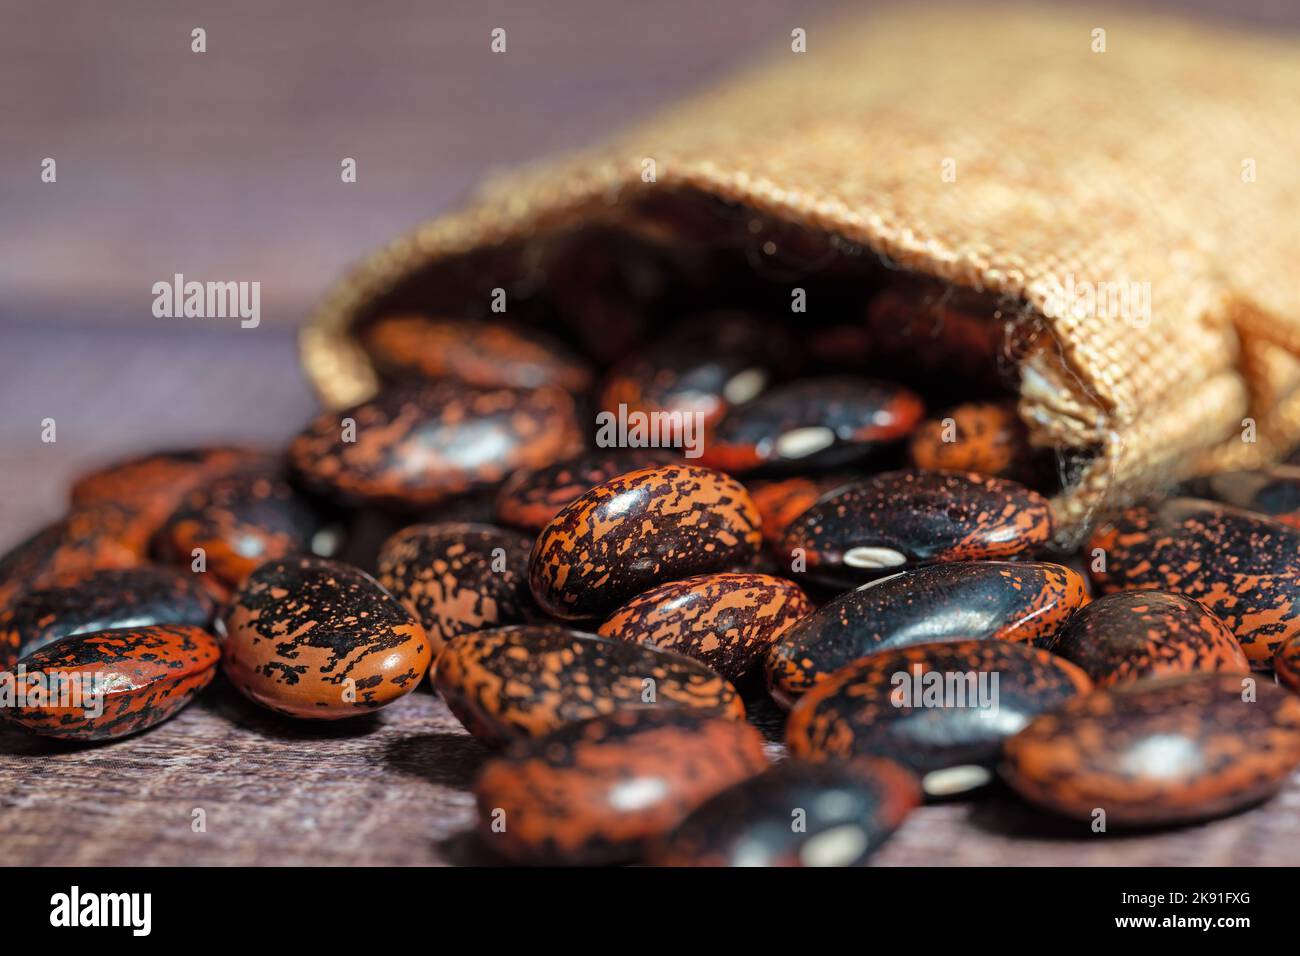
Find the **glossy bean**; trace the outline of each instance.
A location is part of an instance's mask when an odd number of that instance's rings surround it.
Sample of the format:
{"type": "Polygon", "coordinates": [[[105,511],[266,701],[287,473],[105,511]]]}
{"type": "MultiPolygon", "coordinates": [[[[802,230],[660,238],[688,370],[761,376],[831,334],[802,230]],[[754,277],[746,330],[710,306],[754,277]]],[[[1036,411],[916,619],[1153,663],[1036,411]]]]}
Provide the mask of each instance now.
{"type": "Polygon", "coordinates": [[[732,681],[750,670],[787,629],[814,610],[803,591],[791,581],[769,575],[743,572],[698,576],[652,588],[620,607],[599,629],[599,635],[676,652],[699,660],[732,681]]]}
{"type": "Polygon", "coordinates": [[[905,470],[879,474],[843,487],[825,496],[790,525],[781,546],[782,553],[803,555],[809,577],[828,586],[849,587],[886,573],[926,564],[1024,556],[1045,545],[1054,531],[1050,507],[1045,498],[1014,482],[975,474],[905,470]]]}
{"type": "Polygon", "coordinates": [[[296,557],[268,562],[249,575],[236,593],[226,619],[224,669],[233,684],[251,700],[286,716],[331,721],[374,711],[413,691],[423,677],[432,659],[431,643],[418,622],[369,575],[344,564],[313,557],[296,557]]]}
{"type": "Polygon", "coordinates": [[[868,654],[916,644],[973,639],[998,639],[1031,644],[1051,637],[1089,599],[1082,576],[1067,567],[1051,563],[986,561],[933,565],[890,576],[843,594],[788,630],[769,652],[766,663],[769,688],[776,699],[786,705],[837,670],[868,654]]]}
{"type": "Polygon", "coordinates": [[[499,854],[515,862],[550,864],[604,864],[632,861],[706,799],[730,785],[762,771],[766,765],[761,735],[746,722],[709,719],[672,711],[627,711],[567,726],[544,738],[519,742],[485,766],[475,786],[482,840],[499,854]]]}
{"type": "Polygon", "coordinates": [[[1250,664],[1231,630],[1200,603],[1184,596],[1156,591],[1120,592],[1102,597],[1077,613],[1058,633],[1041,645],[1081,666],[1099,687],[1150,677],[1167,676],[1203,671],[1249,672],[1250,664]]]}
{"type": "Polygon", "coordinates": [[[1090,680],[1079,667],[1039,649],[1003,641],[966,641],[912,646],[870,655],[843,669],[805,694],[790,711],[786,734],[791,753],[799,758],[877,756],[893,759],[919,775],[926,795],[939,796],[971,789],[988,781],[1004,740],[1023,728],[1031,719],[1092,688],[1090,680]]]}
{"type": "Polygon", "coordinates": [[[213,679],[220,657],[220,646],[212,635],[195,626],[165,624],[136,628],[128,627],[66,637],[29,654],[15,665],[14,690],[22,699],[9,713],[14,722],[39,735],[80,740],[110,740],[156,726],[183,708],[213,679]]]}

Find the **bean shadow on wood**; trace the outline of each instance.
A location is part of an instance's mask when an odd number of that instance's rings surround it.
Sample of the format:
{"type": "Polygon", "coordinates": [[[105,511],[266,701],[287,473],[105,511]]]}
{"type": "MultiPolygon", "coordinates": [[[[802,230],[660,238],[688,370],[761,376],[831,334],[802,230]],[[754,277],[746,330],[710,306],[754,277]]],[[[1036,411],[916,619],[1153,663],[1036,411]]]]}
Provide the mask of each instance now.
{"type": "Polygon", "coordinates": [[[1010,791],[998,784],[993,784],[972,801],[966,819],[970,825],[986,833],[1007,837],[1036,840],[1079,840],[1095,839],[1098,835],[1091,831],[1089,824],[1052,815],[1021,801],[1010,791]]]}
{"type": "Polygon", "coordinates": [[[490,755],[490,751],[470,735],[453,733],[418,733],[390,741],[384,750],[383,759],[387,766],[399,773],[419,778],[436,785],[464,791],[471,789],[483,763],[490,755]]]}
{"type": "Polygon", "coordinates": [[[35,757],[54,757],[78,753],[99,748],[116,742],[112,740],[99,741],[68,740],[37,735],[24,730],[14,725],[0,722],[0,756],[35,757]]]}
{"type": "Polygon", "coordinates": [[[1020,800],[1013,791],[999,783],[989,788],[986,796],[972,804],[967,819],[970,825],[986,833],[1025,840],[1057,842],[1064,841],[1083,843],[1100,839],[1111,841],[1122,841],[1187,829],[1188,824],[1172,824],[1165,826],[1126,827],[1109,824],[1104,832],[1093,831],[1091,821],[1076,820],[1052,814],[1020,800]]]}
{"type": "MultiPolygon", "coordinates": [[[[491,751],[469,734],[448,732],[415,734],[390,742],[382,755],[386,765],[399,773],[418,778],[434,785],[464,791],[471,790],[483,764],[491,755],[491,751]]],[[[433,841],[434,852],[440,857],[455,866],[496,866],[509,865],[509,861],[497,855],[475,830],[470,828],[433,841]]]]}
{"type": "Polygon", "coordinates": [[[484,837],[477,830],[467,829],[444,839],[435,841],[435,846],[439,854],[454,866],[498,867],[519,865],[495,852],[484,837]]]}

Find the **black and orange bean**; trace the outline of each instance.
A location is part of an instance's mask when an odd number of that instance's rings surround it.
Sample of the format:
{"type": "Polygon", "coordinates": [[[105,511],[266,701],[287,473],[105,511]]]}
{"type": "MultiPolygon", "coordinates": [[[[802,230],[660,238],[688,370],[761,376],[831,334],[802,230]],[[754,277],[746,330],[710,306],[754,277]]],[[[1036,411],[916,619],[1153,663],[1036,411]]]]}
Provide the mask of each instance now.
{"type": "Polygon", "coordinates": [[[573,401],[567,392],[553,387],[531,390],[471,386],[452,380],[437,380],[422,386],[393,389],[368,402],[317,417],[290,445],[290,457],[299,479],[311,489],[350,505],[373,504],[412,508],[427,507],[452,497],[491,488],[519,468],[543,466],[577,452],[581,446],[573,401]]]}
{"type": "Polygon", "coordinates": [[[396,533],[383,545],[378,558],[378,580],[420,622],[430,640],[435,658],[447,641],[463,633],[523,622],[533,615],[534,606],[528,586],[528,564],[533,541],[526,535],[492,526],[469,523],[413,525],[396,533]]]}
{"type": "Polygon", "coordinates": [[[360,337],[377,369],[392,381],[404,382],[451,377],[473,386],[524,388],[556,386],[575,392],[585,389],[591,382],[591,371],[560,342],[537,330],[507,323],[435,317],[419,314],[404,314],[383,317],[363,329],[360,337]]]}
{"type": "Polygon", "coordinates": [[[541,736],[565,724],[626,709],[687,710],[709,716],[743,718],[745,709],[733,685],[700,662],[678,654],[556,627],[512,626],[467,633],[452,639],[436,658],[432,682],[452,712],[472,734],[490,745],[502,745],[518,737],[541,736]]]}
{"type": "Polygon", "coordinates": [[[1089,599],[1083,577],[1063,565],[1040,562],[982,561],[932,565],[890,576],[843,594],[788,630],[773,646],[766,659],[769,688],[776,699],[787,705],[837,670],[868,654],[916,644],[973,639],[996,639],[1033,644],[1049,638],[1089,599]]]}
{"type": "Polygon", "coordinates": [[[599,396],[598,408],[615,414],[621,406],[628,412],[699,416],[699,423],[708,428],[731,408],[755,398],[765,390],[790,350],[787,333],[746,313],[722,313],[696,317],[649,346],[638,350],[611,369],[599,396]]]}
{"type": "Polygon", "coordinates": [[[1028,430],[1018,413],[1014,402],[977,402],[963,404],[921,424],[910,438],[909,452],[913,466],[921,469],[971,472],[1032,483],[1042,476],[1041,453],[1030,446],[1028,430]]]}
{"type": "Polygon", "coordinates": [[[729,679],[738,679],[760,661],[775,641],[790,627],[813,611],[812,604],[797,585],[786,579],[765,574],[734,572],[694,577],[654,587],[623,605],[598,629],[600,635],[680,653],[698,659],[729,679]]]}
{"type": "Polygon", "coordinates": [[[751,564],[761,545],[761,519],[744,486],[722,472],[686,465],[666,465],[633,471],[598,485],[569,504],[541,531],[533,550],[529,576],[533,594],[543,609],[559,618],[576,619],[604,616],[635,595],[663,582],[751,564]]]}
{"type": "Polygon", "coordinates": [[[537,469],[521,469],[502,483],[496,495],[494,507],[496,520],[505,525],[536,533],[540,532],[565,507],[595,486],[625,473],[658,464],[668,464],[677,457],[672,451],[649,449],[613,449],[592,451],[537,469]]]}
{"type": "Polygon", "coordinates": [[[863,458],[880,445],[904,439],[917,425],[925,411],[919,397],[906,388],[887,382],[845,376],[801,380],[786,384],[731,410],[712,428],[703,460],[706,464],[737,475],[761,469],[796,466],[800,468],[841,466],[863,458]]]}
{"type": "Polygon", "coordinates": [[[943,796],[987,783],[1004,740],[1037,716],[1092,688],[1088,676],[1074,664],[1029,645],[1000,641],[977,640],[907,646],[866,656],[813,687],[791,708],[785,736],[792,755],[809,758],[875,756],[890,758],[917,773],[928,796],[943,796]]]}
{"type": "Polygon", "coordinates": [[[350,566],[315,557],[292,557],[265,563],[245,579],[227,612],[223,664],[230,682],[253,701],[286,716],[330,721],[375,711],[411,692],[422,680],[433,656],[431,643],[418,621],[370,576],[350,566]]]}
{"type": "Polygon", "coordinates": [[[220,476],[190,492],[154,535],[153,548],[160,559],[191,568],[199,555],[206,569],[227,587],[235,587],[257,567],[268,560],[311,552],[313,537],[325,527],[324,518],[279,475],[279,464],[267,461],[220,476]]]}
{"type": "Polygon", "coordinates": [[[651,850],[650,861],[659,866],[762,867],[834,867],[861,866],[884,844],[920,800],[921,792],[916,777],[898,765],[885,759],[859,758],[851,762],[786,760],[761,774],[735,784],[706,801],[651,850]]]}

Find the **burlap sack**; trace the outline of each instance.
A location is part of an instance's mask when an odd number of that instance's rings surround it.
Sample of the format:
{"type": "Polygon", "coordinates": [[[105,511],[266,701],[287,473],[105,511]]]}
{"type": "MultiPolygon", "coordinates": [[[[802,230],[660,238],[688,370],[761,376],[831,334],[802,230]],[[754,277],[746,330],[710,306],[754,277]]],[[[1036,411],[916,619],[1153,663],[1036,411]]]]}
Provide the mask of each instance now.
{"type": "MultiPolygon", "coordinates": [[[[845,250],[867,249],[894,266],[1004,297],[1044,331],[1020,361],[1020,409],[1037,443],[1072,450],[1083,459],[1054,505],[1065,528],[1076,533],[1102,508],[1201,468],[1267,462],[1300,440],[1300,279],[1300,40],[1229,33],[1175,21],[1102,12],[1077,17],[1026,9],[953,9],[808,25],[805,53],[783,48],[764,63],[600,147],[496,180],[464,211],[435,220],[375,254],[335,289],[301,335],[305,366],[326,403],[342,406],[375,389],[375,376],[348,331],[360,315],[413,274],[437,279],[469,253],[512,247],[601,222],[632,231],[656,228],[643,212],[649,196],[696,192],[741,205],[755,215],[835,235],[845,250]],[[1149,320],[1131,310],[1123,316],[1062,295],[1092,288],[1150,288],[1149,320]],[[643,181],[647,157],[655,160],[655,182],[643,181]]],[[[685,244],[701,236],[662,236],[685,244]]]]}

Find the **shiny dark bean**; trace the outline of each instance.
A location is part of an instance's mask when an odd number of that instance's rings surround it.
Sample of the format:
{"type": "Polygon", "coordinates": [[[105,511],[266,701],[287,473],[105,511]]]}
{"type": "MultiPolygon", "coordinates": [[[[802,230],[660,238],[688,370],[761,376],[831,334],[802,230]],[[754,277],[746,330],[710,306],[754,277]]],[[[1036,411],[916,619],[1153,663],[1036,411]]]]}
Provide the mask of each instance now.
{"type": "Polygon", "coordinates": [[[832,467],[862,458],[880,444],[904,439],[916,426],[924,413],[921,401],[912,391],[892,383],[851,377],[831,377],[790,382],[730,411],[711,431],[705,450],[704,463],[739,475],[766,466],[832,467]]]}
{"type": "Polygon", "coordinates": [[[721,418],[730,408],[758,396],[770,383],[788,349],[788,336],[781,330],[744,313],[719,313],[698,316],[648,347],[641,349],[611,370],[599,397],[599,408],[615,413],[622,405],[630,412],[665,412],[697,417],[699,422],[706,427],[721,418]]]}
{"type": "Polygon", "coordinates": [[[986,783],[1004,740],[1024,727],[1033,718],[1092,688],[1085,672],[1067,661],[1023,644],[986,640],[916,645],[870,655],[835,673],[803,696],[791,710],[785,735],[792,754],[801,758],[881,756],[895,760],[921,776],[923,789],[930,797],[960,792],[986,783]]]}
{"type": "Polygon", "coordinates": [[[915,776],[888,760],[861,758],[848,763],[789,760],[720,792],[695,810],[651,853],[651,862],[662,866],[789,867],[861,866],[889,838],[921,797],[915,776]]]}
{"type": "Polygon", "coordinates": [[[879,474],[837,489],[824,497],[791,524],[780,547],[785,554],[804,557],[809,577],[828,586],[849,587],[889,572],[932,563],[1013,557],[1030,554],[1050,540],[1054,528],[1047,500],[1016,483],[974,474],[906,470],[879,474]]]}
{"type": "Polygon", "coordinates": [[[1088,567],[1094,582],[1102,592],[1136,589],[1160,589],[1200,601],[1232,630],[1254,667],[1267,667],[1280,645],[1300,630],[1300,531],[1241,509],[1197,499],[1174,498],[1160,504],[1131,508],[1095,533],[1088,545],[1097,555],[1088,567]]]}

